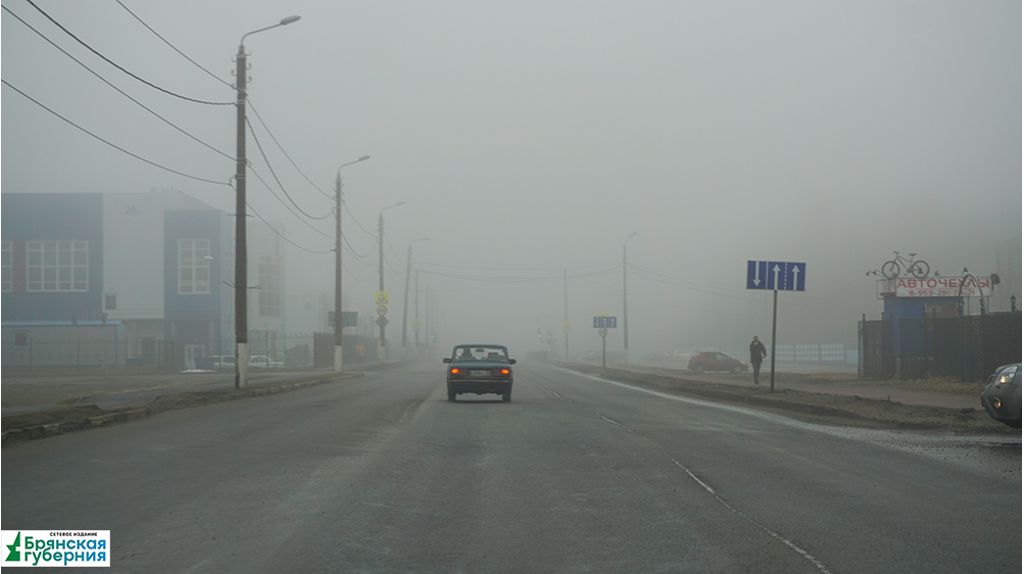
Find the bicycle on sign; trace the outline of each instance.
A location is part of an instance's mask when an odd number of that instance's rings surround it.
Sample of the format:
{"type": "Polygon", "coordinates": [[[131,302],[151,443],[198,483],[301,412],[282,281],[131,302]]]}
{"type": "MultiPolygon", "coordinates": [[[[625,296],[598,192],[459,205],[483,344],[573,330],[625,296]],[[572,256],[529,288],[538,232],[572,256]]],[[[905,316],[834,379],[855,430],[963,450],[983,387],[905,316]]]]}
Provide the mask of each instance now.
{"type": "Polygon", "coordinates": [[[898,251],[894,251],[895,256],[893,260],[888,261],[882,265],[881,271],[883,276],[887,279],[896,279],[900,274],[901,265],[908,274],[918,278],[923,278],[927,277],[930,269],[928,263],[923,260],[915,260],[916,253],[911,253],[909,259],[900,255],[898,251]]]}

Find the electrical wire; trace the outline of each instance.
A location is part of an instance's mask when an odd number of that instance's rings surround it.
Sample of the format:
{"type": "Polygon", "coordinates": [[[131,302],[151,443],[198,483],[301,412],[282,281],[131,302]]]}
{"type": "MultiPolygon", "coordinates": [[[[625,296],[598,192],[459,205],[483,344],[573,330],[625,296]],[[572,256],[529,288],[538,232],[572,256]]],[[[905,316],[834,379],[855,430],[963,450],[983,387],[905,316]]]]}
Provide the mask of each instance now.
{"type": "Polygon", "coordinates": [[[333,214],[333,210],[322,217],[317,217],[308,213],[301,208],[297,204],[287,191],[281,182],[269,161],[263,148],[254,130],[252,125],[246,116],[246,123],[261,154],[268,168],[281,190],[296,209],[300,211],[304,216],[312,220],[325,220],[333,214]]]}
{"type": "Polygon", "coordinates": [[[42,38],[109,86],[171,127],[190,138],[211,150],[229,159],[234,160],[233,156],[219,150],[182,129],[137,100],[116,86],[48,38],[38,30],[29,24],[19,16],[15,14],[6,6],[1,6],[4,10],[42,38]]]}
{"type": "Polygon", "coordinates": [[[230,88],[234,89],[233,85],[225,81],[196,62],[177,48],[152,28],[131,10],[120,0],[115,0],[118,4],[158,38],[191,63],[218,81],[224,84],[230,88]]]}
{"type": "Polygon", "coordinates": [[[157,168],[191,179],[207,183],[230,186],[230,183],[213,181],[184,173],[167,167],[142,157],[116,145],[96,135],[61,115],[28,95],[5,80],[0,79],[3,85],[7,86],[42,108],[76,128],[90,136],[132,157],[157,168]]]}
{"type": "Polygon", "coordinates": [[[236,102],[215,102],[200,100],[181,95],[158,86],[144,79],[122,67],[103,55],[80,39],[40,8],[31,0],[26,0],[26,2],[38,11],[55,25],[84,47],[102,59],[122,72],[150,87],[167,94],[190,102],[208,105],[236,105],[236,102]]]}
{"type": "Polygon", "coordinates": [[[270,229],[277,235],[286,242],[303,251],[316,254],[324,254],[333,252],[333,249],[323,250],[313,250],[297,244],[282,234],[272,225],[255,210],[252,205],[247,202],[246,204],[249,211],[250,211],[270,229]]]}
{"type": "Polygon", "coordinates": [[[354,248],[351,245],[348,240],[348,238],[343,235],[343,240],[344,244],[348,247],[349,253],[360,259],[366,258],[372,255],[374,249],[377,245],[376,241],[373,243],[367,253],[361,255],[355,252],[354,248]]]}
{"type": "Polygon", "coordinates": [[[246,100],[248,107],[252,110],[271,138],[295,169],[305,178],[307,182],[321,193],[329,198],[334,199],[334,196],[327,194],[321,189],[302,171],[283,147],[271,131],[258,112],[258,111],[247,94],[246,95],[246,100]]]}
{"type": "MultiPolygon", "coordinates": [[[[289,210],[291,209],[278,197],[274,193],[272,189],[262,177],[254,169],[250,168],[250,172],[265,186],[269,192],[289,210]]],[[[298,221],[305,225],[315,232],[329,239],[334,239],[334,237],[325,233],[314,227],[308,222],[293,212],[291,213],[297,217],[298,221]]]]}
{"type": "Polygon", "coordinates": [[[349,214],[354,223],[365,233],[369,236],[373,237],[377,237],[377,234],[367,231],[365,227],[362,226],[349,209],[346,204],[343,203],[343,207],[345,211],[349,214]]]}

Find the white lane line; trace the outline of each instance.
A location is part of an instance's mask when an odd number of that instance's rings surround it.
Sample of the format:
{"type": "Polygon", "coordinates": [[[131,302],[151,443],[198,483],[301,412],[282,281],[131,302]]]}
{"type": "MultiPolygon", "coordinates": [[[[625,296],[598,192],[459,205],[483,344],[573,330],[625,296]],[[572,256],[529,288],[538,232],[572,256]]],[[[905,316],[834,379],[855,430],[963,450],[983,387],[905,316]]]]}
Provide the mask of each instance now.
{"type": "MultiPolygon", "coordinates": [[[[819,560],[810,553],[797,545],[792,541],[754,519],[731,505],[724,499],[707,483],[699,478],[689,469],[674,458],[670,456],[668,458],[694,481],[709,493],[715,500],[729,511],[747,521],[765,533],[779,541],[810,562],[823,574],[832,574],[830,570],[819,560]]],[[[729,407],[713,403],[670,395],[579,373],[556,367],[551,367],[583,377],[630,389],[645,392],[657,396],[690,403],[725,408],[729,407]]],[[[617,421],[610,419],[599,412],[594,411],[597,416],[609,423],[617,426],[630,433],[634,434],[655,445],[660,446],[655,442],[617,421]]],[[[550,391],[558,397],[567,400],[556,392],[550,391]]],[[[744,408],[744,412],[750,412],[744,408]]]]}

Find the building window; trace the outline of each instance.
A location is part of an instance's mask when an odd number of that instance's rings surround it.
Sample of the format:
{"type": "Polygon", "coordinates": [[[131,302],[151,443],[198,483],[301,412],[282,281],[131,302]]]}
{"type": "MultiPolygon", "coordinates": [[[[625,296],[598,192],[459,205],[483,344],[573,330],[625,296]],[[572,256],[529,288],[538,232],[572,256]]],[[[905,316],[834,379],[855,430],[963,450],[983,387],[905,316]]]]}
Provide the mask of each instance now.
{"type": "Polygon", "coordinates": [[[0,256],[0,262],[3,266],[0,266],[0,284],[2,284],[1,292],[10,292],[13,290],[12,283],[13,278],[12,274],[13,244],[9,241],[2,241],[2,256],[0,256]]]}
{"type": "Polygon", "coordinates": [[[30,337],[28,332],[14,332],[14,348],[28,348],[30,345],[30,337]]]}
{"type": "Polygon", "coordinates": [[[261,317],[281,317],[280,265],[278,256],[262,256],[259,262],[259,313],[261,317]]]}
{"type": "Polygon", "coordinates": [[[178,244],[179,253],[178,270],[179,279],[178,288],[178,294],[210,294],[210,251],[208,239],[179,239],[178,244]]]}
{"type": "Polygon", "coordinates": [[[27,266],[27,290],[39,292],[88,292],[89,276],[89,257],[87,241],[62,241],[47,240],[26,242],[27,266]]]}

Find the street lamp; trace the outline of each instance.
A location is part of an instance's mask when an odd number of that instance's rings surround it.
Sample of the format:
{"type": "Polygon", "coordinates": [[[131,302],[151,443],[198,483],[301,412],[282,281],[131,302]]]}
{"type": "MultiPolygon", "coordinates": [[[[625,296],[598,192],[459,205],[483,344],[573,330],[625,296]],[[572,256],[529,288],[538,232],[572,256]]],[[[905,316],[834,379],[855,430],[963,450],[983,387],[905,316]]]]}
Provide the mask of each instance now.
{"type": "Polygon", "coordinates": [[[623,244],[623,316],[624,338],[624,347],[623,358],[625,364],[629,364],[629,350],[628,327],[627,294],[627,270],[626,245],[631,238],[635,236],[638,232],[634,232],[626,238],[623,244]]]}
{"type": "Polygon", "coordinates": [[[411,266],[412,254],[412,243],[419,241],[429,241],[428,237],[409,241],[407,256],[407,266],[405,292],[405,299],[403,313],[402,340],[403,358],[406,358],[407,334],[408,299],[410,287],[411,266]]]}
{"type": "Polygon", "coordinates": [[[335,289],[334,350],[334,370],[338,373],[342,372],[343,353],[342,348],[342,334],[344,326],[342,320],[342,204],[342,189],[340,172],[343,167],[367,160],[371,157],[367,155],[361,157],[356,160],[345,163],[339,166],[336,173],[336,206],[335,210],[336,216],[336,231],[335,260],[336,266],[335,289]]]}
{"type": "Polygon", "coordinates": [[[235,389],[247,386],[248,357],[247,338],[247,267],[246,218],[242,215],[246,214],[246,137],[245,126],[246,76],[247,68],[244,41],[247,36],[298,21],[300,16],[290,16],[283,19],[277,24],[247,33],[241,37],[236,60],[237,119],[236,208],[236,225],[235,242],[236,256],[235,279],[235,327],[236,349],[236,370],[235,389]]]}
{"type": "MultiPolygon", "coordinates": [[[[384,262],[383,258],[384,228],[383,212],[388,209],[402,205],[406,202],[402,201],[392,205],[382,208],[379,213],[378,223],[379,263],[379,292],[384,293],[384,262]]],[[[381,364],[385,362],[385,327],[387,320],[383,315],[378,318],[378,322],[380,333],[380,349],[379,356],[381,364]]]]}

